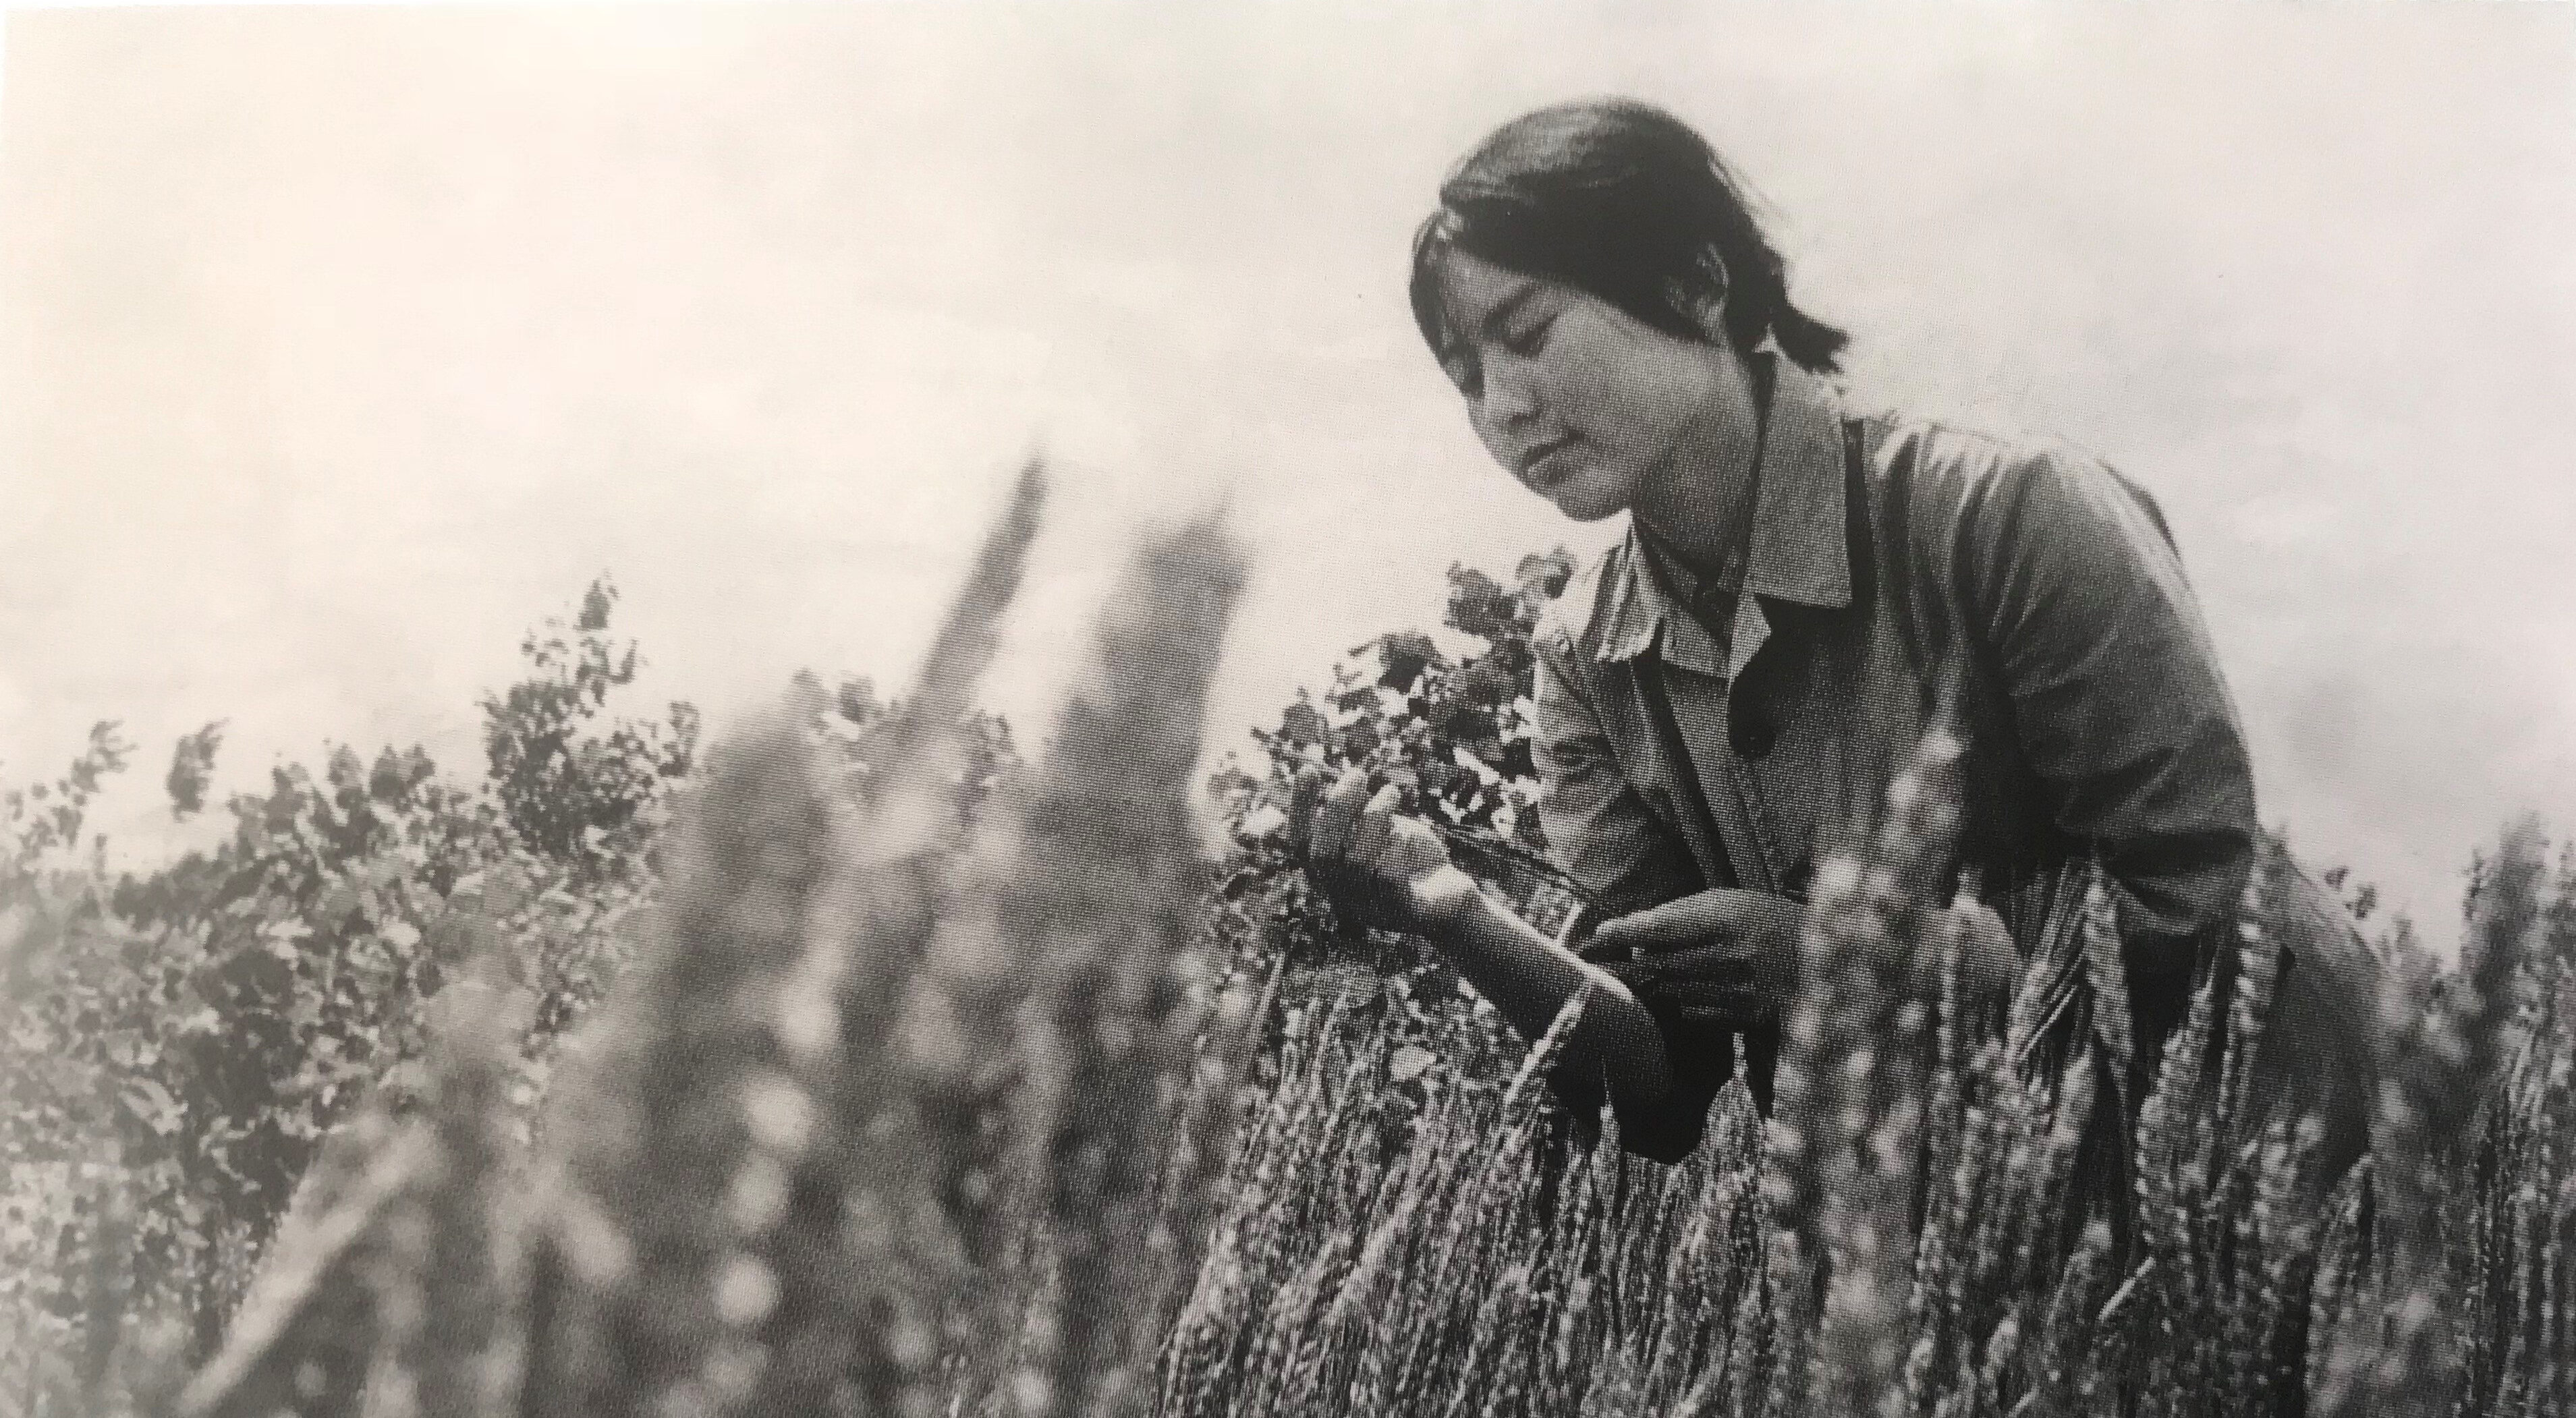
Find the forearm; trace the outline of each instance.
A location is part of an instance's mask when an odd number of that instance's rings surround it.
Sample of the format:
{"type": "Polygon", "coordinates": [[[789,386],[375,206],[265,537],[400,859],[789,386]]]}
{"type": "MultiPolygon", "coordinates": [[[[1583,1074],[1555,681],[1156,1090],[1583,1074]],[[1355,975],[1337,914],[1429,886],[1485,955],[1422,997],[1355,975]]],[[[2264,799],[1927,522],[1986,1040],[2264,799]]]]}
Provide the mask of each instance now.
{"type": "Polygon", "coordinates": [[[2155,840],[2107,842],[2101,850],[2102,865],[2110,876],[2124,950],[2132,972],[2145,975],[2188,975],[2205,962],[2210,950],[2225,947],[2254,861],[2252,834],[2205,829],[2155,840]]]}
{"type": "Polygon", "coordinates": [[[1613,1105],[1623,1112],[1660,1103],[1670,1088],[1670,1070],[1661,1033],[1651,1016],[1618,979],[1557,944],[1482,891],[1432,938],[1462,977],[1532,1044],[1544,1036],[1565,1006],[1588,984],[1592,992],[1556,1066],[1563,1076],[1603,1079],[1613,1105]]]}
{"type": "Polygon", "coordinates": [[[1439,836],[1419,819],[1396,816],[1398,796],[1390,785],[1371,794],[1368,774],[1354,767],[1327,793],[1318,793],[1318,775],[1301,773],[1291,813],[1292,835],[1309,855],[1308,872],[1353,923],[1420,934],[1442,951],[1469,985],[1497,1007],[1514,1028],[1533,1043],[1543,1038],[1568,1003],[1590,991],[1550,1081],[1570,1099],[1606,1097],[1624,1114],[1661,1103],[1672,1086],[1663,1041],[1654,1019],[1616,978],[1551,941],[1485,892],[1471,876],[1451,861],[1439,836]]]}

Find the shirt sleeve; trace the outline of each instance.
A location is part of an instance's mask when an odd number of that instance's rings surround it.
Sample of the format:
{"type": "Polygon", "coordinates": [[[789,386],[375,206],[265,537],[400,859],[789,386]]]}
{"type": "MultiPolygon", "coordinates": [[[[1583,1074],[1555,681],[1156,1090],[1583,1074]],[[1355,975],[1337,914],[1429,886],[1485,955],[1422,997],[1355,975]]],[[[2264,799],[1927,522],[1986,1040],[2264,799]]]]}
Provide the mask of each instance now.
{"type": "Polygon", "coordinates": [[[2249,870],[2257,827],[2249,759],[2233,702],[2170,533],[2150,496],[2095,458],[2054,449],[2014,460],[1981,487],[1960,527],[1963,589],[2008,691],[2023,750],[2060,831],[2092,846],[2112,880],[2133,967],[2157,973],[2189,967],[2203,933],[2228,917],[2249,870]]]}
{"type": "MultiPolygon", "coordinates": [[[[1703,881],[1686,843],[1657,815],[1624,775],[1609,736],[1583,691],[1570,644],[1543,633],[1535,638],[1533,757],[1542,779],[1539,800],[1541,828],[1557,863],[1600,897],[1577,924],[1578,933],[1598,922],[1697,890],[1703,881]]],[[[1672,1089],[1656,1106],[1622,1109],[1619,1140],[1624,1151],[1677,1166],[1700,1144],[1712,1101],[1735,1071],[1735,1047],[1709,1029],[1649,1001],[1647,1007],[1664,1039],[1672,1089]]],[[[1601,1100],[1596,1088],[1560,1072],[1549,1075],[1549,1086],[1580,1126],[1597,1116],[1601,1100]]]]}
{"type": "Polygon", "coordinates": [[[1552,635],[1535,636],[1533,760],[1541,780],[1538,803],[1541,830],[1558,865],[1601,899],[1596,920],[1652,905],[1699,888],[1699,874],[1686,842],[1656,815],[1622,771],[1607,731],[1581,689],[1581,672],[1568,661],[1572,648],[1552,635]]]}

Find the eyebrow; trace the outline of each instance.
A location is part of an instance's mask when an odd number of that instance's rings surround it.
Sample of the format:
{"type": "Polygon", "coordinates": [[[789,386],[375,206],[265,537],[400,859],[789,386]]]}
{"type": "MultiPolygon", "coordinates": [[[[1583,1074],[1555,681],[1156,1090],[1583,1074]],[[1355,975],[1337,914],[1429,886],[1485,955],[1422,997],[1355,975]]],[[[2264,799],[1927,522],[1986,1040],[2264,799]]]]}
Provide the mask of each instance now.
{"type": "Polygon", "coordinates": [[[1526,279],[1518,288],[1498,301],[1477,323],[1475,334],[1478,339],[1495,339],[1506,321],[1539,291],[1539,282],[1526,279]]]}

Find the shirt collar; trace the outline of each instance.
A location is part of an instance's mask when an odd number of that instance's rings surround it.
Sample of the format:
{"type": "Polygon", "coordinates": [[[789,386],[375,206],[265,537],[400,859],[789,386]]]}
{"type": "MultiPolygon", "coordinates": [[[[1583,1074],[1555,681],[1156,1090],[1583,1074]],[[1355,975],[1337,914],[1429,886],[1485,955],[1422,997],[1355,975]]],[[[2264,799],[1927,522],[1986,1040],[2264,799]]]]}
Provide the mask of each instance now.
{"type": "MultiPolygon", "coordinates": [[[[1753,596],[1820,607],[1850,605],[1852,584],[1846,517],[1845,451],[1839,395],[1830,382],[1784,358],[1768,341],[1753,356],[1772,363],[1772,386],[1758,467],[1745,587],[1753,596]]],[[[1633,524],[1605,563],[1600,607],[1605,619],[1599,659],[1622,661],[1644,653],[1664,630],[1668,659],[1715,673],[1716,647],[1696,617],[1682,614],[1648,566],[1648,552],[1633,524]]],[[[1739,610],[1759,621],[1759,610],[1747,596],[1739,610]]],[[[1740,664],[1753,646],[1739,643],[1732,658],[1740,664]]]]}

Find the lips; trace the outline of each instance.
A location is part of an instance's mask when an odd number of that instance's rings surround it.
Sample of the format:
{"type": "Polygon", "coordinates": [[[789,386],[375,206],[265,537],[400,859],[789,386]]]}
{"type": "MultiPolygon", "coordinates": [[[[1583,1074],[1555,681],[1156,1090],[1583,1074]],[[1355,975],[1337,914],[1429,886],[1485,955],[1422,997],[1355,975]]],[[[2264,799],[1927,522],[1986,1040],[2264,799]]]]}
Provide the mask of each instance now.
{"type": "Polygon", "coordinates": [[[1524,480],[1542,491],[1551,487],[1564,476],[1561,472],[1544,471],[1544,466],[1552,456],[1574,445],[1579,440],[1571,434],[1535,446],[1524,453],[1521,459],[1521,470],[1524,480]]]}

